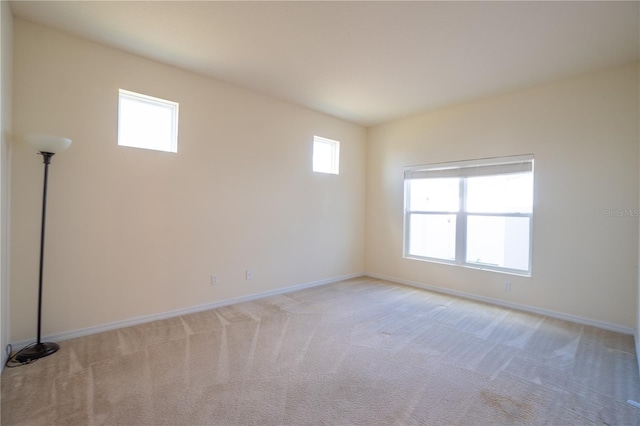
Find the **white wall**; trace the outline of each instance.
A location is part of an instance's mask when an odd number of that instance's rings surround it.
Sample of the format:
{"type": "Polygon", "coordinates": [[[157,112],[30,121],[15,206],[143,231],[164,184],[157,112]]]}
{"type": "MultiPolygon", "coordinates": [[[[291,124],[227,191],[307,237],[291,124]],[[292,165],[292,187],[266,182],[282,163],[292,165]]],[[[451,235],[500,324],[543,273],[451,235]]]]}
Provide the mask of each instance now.
{"type": "Polygon", "coordinates": [[[8,291],[9,269],[8,261],[9,257],[8,249],[9,233],[8,202],[9,196],[9,167],[10,143],[12,131],[12,88],[13,46],[13,17],[8,2],[2,1],[0,5],[0,100],[0,218],[0,346],[0,350],[3,367],[7,356],[5,348],[9,342],[9,295],[8,291]]]}
{"type": "Polygon", "coordinates": [[[573,316],[616,328],[633,330],[636,326],[638,243],[638,218],[632,214],[621,217],[609,217],[606,212],[638,209],[639,186],[638,71],[635,65],[559,82],[508,95],[456,106],[408,118],[368,129],[366,270],[373,275],[442,288],[446,290],[573,316]],[[535,155],[535,204],[534,208],[532,278],[528,278],[402,258],[403,222],[403,167],[414,165],[530,153],[535,155]],[[502,291],[504,281],[512,282],[512,292],[502,291]]]}
{"type": "MultiPolygon", "coordinates": [[[[369,130],[268,97],[89,42],[30,23],[15,20],[14,134],[37,131],[69,136],[75,141],[69,151],[52,159],[45,279],[44,336],[295,285],[363,272],[580,317],[630,329],[640,325],[637,309],[638,219],[631,217],[607,217],[606,211],[623,211],[639,207],[638,71],[634,65],[411,117],[369,130]],[[533,152],[536,162],[533,276],[528,278],[402,259],[402,168],[411,165],[533,152]],[[116,147],[117,91],[119,87],[181,102],[180,147],[177,155],[116,147]],[[310,173],[312,136],[316,134],[342,141],[341,174],[337,177],[310,173]],[[246,268],[255,269],[254,281],[243,281],[246,268]],[[220,285],[209,286],[211,273],[219,275],[220,285]],[[512,282],[512,292],[502,292],[503,281],[512,282]],[[366,192],[366,251],[364,247],[365,188],[366,192]]],[[[42,168],[41,159],[23,143],[12,146],[11,299],[11,342],[34,337],[42,168]]]]}
{"type": "MultiPolygon", "coordinates": [[[[362,127],[258,94],[16,19],[15,23],[14,126],[16,135],[35,131],[72,137],[71,149],[53,158],[50,173],[43,317],[43,335],[56,334],[291,286],[364,272],[365,132],[362,127]],[[180,102],[178,154],[117,147],[117,104],[119,87],[180,102]],[[312,142],[314,134],[341,141],[341,173],[337,176],[311,173],[312,142]],[[246,282],[243,275],[248,268],[254,269],[254,279],[246,282]],[[219,285],[210,286],[210,274],[219,276],[219,285]]],[[[34,338],[35,325],[39,227],[43,168],[41,158],[24,143],[15,143],[12,160],[11,341],[34,338]]]]}

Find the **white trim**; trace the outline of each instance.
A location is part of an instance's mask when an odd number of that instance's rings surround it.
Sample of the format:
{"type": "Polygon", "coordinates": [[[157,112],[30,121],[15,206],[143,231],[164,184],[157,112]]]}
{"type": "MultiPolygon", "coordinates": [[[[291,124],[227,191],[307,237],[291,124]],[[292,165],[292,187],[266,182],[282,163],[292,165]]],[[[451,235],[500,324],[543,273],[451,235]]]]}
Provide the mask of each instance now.
{"type": "Polygon", "coordinates": [[[637,402],[633,400],[627,400],[627,403],[630,405],[634,406],[636,408],[640,408],[640,403],[637,402]]]}
{"type": "Polygon", "coordinates": [[[486,297],[464,292],[426,284],[372,273],[365,274],[370,277],[407,285],[432,291],[483,302],[514,309],[546,316],[558,319],[595,327],[628,335],[634,335],[635,331],[633,328],[573,315],[517,303],[486,297]]]}
{"type": "Polygon", "coordinates": [[[640,344],[638,330],[634,330],[634,340],[636,352],[636,358],[638,366],[638,371],[640,374],[640,344]]]}
{"type": "MultiPolygon", "coordinates": [[[[158,320],[166,319],[254,300],[333,283],[362,276],[403,284],[436,292],[446,294],[537,314],[581,324],[630,335],[636,334],[633,328],[559,312],[501,300],[402,279],[373,273],[355,273],[337,277],[295,285],[278,289],[223,300],[219,301],[166,312],[142,316],[86,328],[44,336],[42,340],[57,342],[136,325],[158,320]]],[[[11,343],[13,350],[16,351],[33,342],[33,339],[11,343]]]]}
{"type": "MultiPolygon", "coordinates": [[[[271,296],[283,294],[295,291],[333,283],[349,279],[365,276],[365,273],[355,273],[337,277],[295,285],[291,286],[248,295],[236,297],[206,304],[198,305],[186,308],[117,321],[101,325],[54,334],[42,337],[42,341],[47,341],[58,342],[71,339],[145,323],[218,308],[239,303],[260,299],[271,296]]],[[[33,342],[33,339],[11,343],[14,351],[20,350],[27,345],[33,342]]]]}

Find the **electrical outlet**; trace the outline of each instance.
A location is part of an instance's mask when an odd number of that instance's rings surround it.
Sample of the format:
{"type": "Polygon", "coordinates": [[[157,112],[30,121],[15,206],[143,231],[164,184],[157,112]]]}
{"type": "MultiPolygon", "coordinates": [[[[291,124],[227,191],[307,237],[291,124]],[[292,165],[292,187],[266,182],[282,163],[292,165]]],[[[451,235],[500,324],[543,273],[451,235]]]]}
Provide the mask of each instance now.
{"type": "Polygon", "coordinates": [[[503,290],[509,292],[507,291],[511,291],[511,283],[509,282],[504,282],[503,290]]]}
{"type": "Polygon", "coordinates": [[[253,278],[253,271],[251,270],[246,270],[246,280],[252,280],[253,278]]]}
{"type": "Polygon", "coordinates": [[[217,275],[211,275],[211,284],[212,286],[216,284],[218,284],[218,279],[217,275]]]}

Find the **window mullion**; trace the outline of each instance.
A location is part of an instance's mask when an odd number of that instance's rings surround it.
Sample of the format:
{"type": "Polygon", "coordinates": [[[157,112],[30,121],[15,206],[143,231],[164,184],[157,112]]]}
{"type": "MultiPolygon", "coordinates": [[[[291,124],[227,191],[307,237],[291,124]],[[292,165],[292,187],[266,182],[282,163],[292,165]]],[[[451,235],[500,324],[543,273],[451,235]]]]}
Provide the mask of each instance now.
{"type": "Polygon", "coordinates": [[[460,178],[459,183],[459,206],[457,214],[456,227],[456,263],[463,265],[466,251],[466,225],[467,221],[466,204],[466,178],[460,178]]]}
{"type": "Polygon", "coordinates": [[[404,243],[403,248],[404,256],[406,256],[410,253],[409,249],[410,243],[410,237],[411,229],[410,225],[411,221],[411,214],[410,210],[411,202],[411,198],[410,181],[405,180],[404,185],[405,196],[404,217],[404,243]]]}

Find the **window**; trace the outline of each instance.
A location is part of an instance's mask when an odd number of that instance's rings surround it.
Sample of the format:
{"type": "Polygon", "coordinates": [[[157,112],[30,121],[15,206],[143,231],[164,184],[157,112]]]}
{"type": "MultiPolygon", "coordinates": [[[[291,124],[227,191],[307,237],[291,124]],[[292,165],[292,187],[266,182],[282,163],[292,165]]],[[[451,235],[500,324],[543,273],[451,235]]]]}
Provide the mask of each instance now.
{"type": "Polygon", "coordinates": [[[314,135],[313,152],[313,171],[316,172],[334,174],[339,174],[339,160],[340,142],[333,140],[320,137],[314,135]]]}
{"type": "Polygon", "coordinates": [[[405,232],[404,257],[435,261],[526,275],[531,273],[531,246],[533,203],[533,155],[428,165],[405,169],[405,232]]]}
{"type": "Polygon", "coordinates": [[[120,89],[119,94],[118,139],[118,145],[139,148],[173,152],[177,152],[178,117],[178,103],[120,89]]]}

